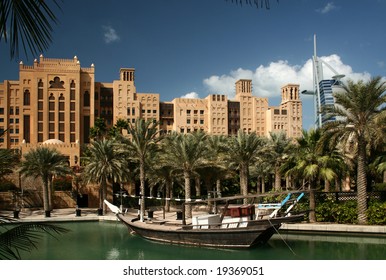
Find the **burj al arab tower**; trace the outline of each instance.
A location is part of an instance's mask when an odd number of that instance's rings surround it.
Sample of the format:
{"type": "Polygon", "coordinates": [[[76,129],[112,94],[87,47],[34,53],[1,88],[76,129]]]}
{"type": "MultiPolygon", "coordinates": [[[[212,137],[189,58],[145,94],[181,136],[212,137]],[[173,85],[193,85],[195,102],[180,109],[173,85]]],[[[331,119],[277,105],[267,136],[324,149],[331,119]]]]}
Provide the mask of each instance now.
{"type": "Polygon", "coordinates": [[[317,56],[316,47],[316,35],[314,35],[314,53],[312,58],[313,66],[313,84],[314,88],[313,91],[306,90],[302,91],[302,94],[313,95],[314,101],[315,123],[315,128],[320,128],[327,120],[326,116],[321,109],[325,106],[334,105],[334,99],[333,95],[335,92],[342,91],[342,82],[341,80],[345,75],[339,73],[334,69],[328,63],[317,56]],[[323,66],[327,67],[328,69],[332,71],[333,75],[332,77],[326,79],[323,74],[323,66]]]}

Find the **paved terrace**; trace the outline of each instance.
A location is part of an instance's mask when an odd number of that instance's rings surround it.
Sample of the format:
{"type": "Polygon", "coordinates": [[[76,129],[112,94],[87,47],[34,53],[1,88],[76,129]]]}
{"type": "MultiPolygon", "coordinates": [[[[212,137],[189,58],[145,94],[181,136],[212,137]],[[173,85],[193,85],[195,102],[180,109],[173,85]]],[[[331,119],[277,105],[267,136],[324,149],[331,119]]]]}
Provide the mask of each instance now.
{"type": "MultiPolygon", "coordinates": [[[[73,222],[82,221],[116,221],[117,219],[113,213],[109,211],[108,213],[102,216],[97,216],[97,209],[89,208],[81,208],[81,216],[76,216],[75,208],[68,208],[64,209],[54,209],[51,213],[51,217],[44,217],[44,210],[24,210],[20,212],[18,222],[62,222],[69,221],[73,222]]],[[[312,224],[304,222],[303,223],[283,224],[280,231],[300,232],[309,233],[313,232],[322,233],[341,233],[354,234],[377,235],[386,235],[386,226],[362,225],[341,224],[327,223],[314,223],[312,224]]],[[[165,213],[165,220],[163,217],[162,211],[155,211],[153,215],[154,220],[164,220],[175,223],[182,223],[177,219],[176,211],[165,213]]],[[[0,211],[0,215],[4,216],[13,217],[13,211],[0,211]]],[[[136,211],[132,211],[126,214],[136,215],[136,211]]],[[[187,224],[191,221],[187,220],[187,224]]]]}

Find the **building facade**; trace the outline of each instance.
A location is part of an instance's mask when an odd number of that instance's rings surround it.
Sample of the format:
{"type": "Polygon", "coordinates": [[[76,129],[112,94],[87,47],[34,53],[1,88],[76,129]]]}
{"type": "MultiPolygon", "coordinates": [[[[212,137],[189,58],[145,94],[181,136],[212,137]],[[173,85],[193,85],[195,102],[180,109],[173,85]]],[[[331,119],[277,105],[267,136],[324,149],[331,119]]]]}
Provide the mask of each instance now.
{"type": "Polygon", "coordinates": [[[270,132],[285,132],[288,137],[300,137],[302,133],[302,103],[299,96],[299,85],[289,84],[282,87],[281,92],[282,101],[279,106],[269,106],[267,98],[256,97],[252,93],[252,81],[243,79],[236,82],[236,95],[234,100],[229,100],[225,94],[211,94],[203,99],[176,98],[169,102],[160,102],[160,96],[156,93],[138,93],[135,87],[135,68],[122,68],[118,79],[108,83],[95,81],[95,67],[82,68],[76,55],[73,59],[51,59],[42,56],[31,65],[19,64],[19,80],[15,81],[6,80],[0,84],[0,132],[7,131],[0,139],[0,148],[17,149],[24,153],[35,147],[43,145],[51,145],[67,156],[71,167],[79,164],[81,145],[89,143],[90,129],[97,118],[105,119],[107,126],[111,127],[121,118],[133,123],[138,118],[159,120],[161,130],[165,133],[173,131],[187,133],[202,130],[215,135],[235,135],[240,128],[247,133],[255,132],[261,136],[268,136],[270,132]]]}

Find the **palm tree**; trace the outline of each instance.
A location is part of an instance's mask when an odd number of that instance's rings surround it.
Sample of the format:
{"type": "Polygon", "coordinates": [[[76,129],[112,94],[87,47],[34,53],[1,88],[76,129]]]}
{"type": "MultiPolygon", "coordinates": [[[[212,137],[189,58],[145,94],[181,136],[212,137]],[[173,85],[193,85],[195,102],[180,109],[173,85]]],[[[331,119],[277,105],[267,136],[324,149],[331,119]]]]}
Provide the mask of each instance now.
{"type": "MultiPolygon", "coordinates": [[[[172,133],[165,138],[163,144],[165,154],[165,158],[175,170],[182,172],[184,178],[185,200],[188,201],[191,199],[191,188],[190,181],[195,172],[198,168],[203,166],[207,163],[205,159],[208,149],[205,140],[207,136],[204,132],[199,131],[192,133],[186,134],[172,133]]],[[[191,217],[191,204],[185,204],[185,212],[187,218],[191,217]]]]}
{"type": "Polygon", "coordinates": [[[29,176],[37,178],[40,177],[43,183],[43,201],[46,218],[50,216],[50,212],[52,209],[52,204],[51,199],[52,193],[51,189],[52,183],[52,178],[55,176],[64,176],[72,173],[72,171],[68,164],[67,158],[56,150],[45,147],[40,147],[31,150],[24,155],[24,159],[21,164],[19,171],[23,176],[29,176]]]}
{"type": "MultiPolygon", "coordinates": [[[[248,5],[253,6],[253,5],[257,7],[255,8],[261,8],[265,7],[267,10],[270,9],[270,0],[226,0],[227,2],[230,1],[239,5],[247,4],[248,5]]],[[[277,0],[278,3],[279,0],[277,0]]]]}
{"type": "Polygon", "coordinates": [[[367,163],[367,156],[366,154],[367,148],[373,144],[374,136],[374,131],[378,130],[377,123],[377,119],[381,114],[385,114],[386,107],[384,105],[386,101],[386,96],[384,93],[386,90],[386,82],[380,77],[370,78],[369,82],[360,81],[356,83],[352,81],[348,81],[347,85],[343,85],[344,92],[339,92],[334,95],[336,105],[324,108],[325,112],[329,114],[332,119],[324,125],[324,138],[345,142],[348,145],[354,145],[356,148],[357,162],[357,182],[358,220],[358,224],[367,224],[367,216],[366,212],[367,208],[367,173],[366,169],[367,163]]]}
{"type": "Polygon", "coordinates": [[[287,138],[285,133],[281,132],[279,133],[275,133],[271,132],[270,137],[268,141],[268,151],[269,157],[274,168],[275,180],[274,187],[276,191],[281,191],[281,178],[282,180],[281,171],[281,167],[288,157],[288,152],[291,148],[291,140],[287,138]]]}
{"type": "Polygon", "coordinates": [[[19,156],[12,150],[8,149],[0,149],[0,180],[5,175],[13,173],[13,169],[17,164],[19,160],[19,156]]]}
{"type": "MultiPolygon", "coordinates": [[[[240,190],[242,195],[245,196],[248,194],[248,189],[249,167],[255,162],[257,154],[262,148],[264,142],[262,138],[258,137],[256,133],[248,134],[239,129],[237,136],[229,138],[229,139],[226,157],[227,157],[227,161],[236,166],[239,171],[240,183],[240,190]]],[[[244,199],[244,203],[246,204],[248,200],[244,199]]]]}
{"type": "MultiPolygon", "coordinates": [[[[36,0],[23,1],[13,0],[2,0],[0,3],[0,43],[3,39],[6,43],[10,40],[10,58],[18,57],[19,53],[19,46],[20,40],[27,57],[28,49],[34,56],[46,50],[47,50],[52,40],[51,34],[53,30],[51,23],[57,24],[57,19],[54,12],[48,3],[50,1],[36,0]]],[[[52,0],[56,7],[60,8],[58,1],[52,0]]]]}
{"type": "Polygon", "coordinates": [[[154,120],[150,119],[146,121],[141,118],[137,118],[134,124],[129,123],[127,128],[130,139],[129,141],[124,141],[125,144],[130,151],[132,151],[134,158],[139,162],[140,174],[140,185],[141,207],[140,218],[142,222],[145,214],[145,184],[146,176],[145,172],[146,158],[149,153],[157,148],[157,142],[161,139],[159,136],[158,122],[154,120]]]}
{"type": "Polygon", "coordinates": [[[118,143],[111,139],[103,139],[99,140],[93,141],[88,148],[88,157],[84,158],[86,165],[83,174],[87,183],[95,183],[99,184],[99,210],[98,214],[102,216],[102,208],[104,213],[106,212],[106,208],[103,202],[107,196],[107,186],[109,182],[121,182],[125,181],[127,174],[127,162],[124,156],[124,151],[118,143]]]}
{"type": "Polygon", "coordinates": [[[330,182],[334,180],[337,175],[338,165],[343,163],[343,159],[334,151],[328,151],[324,150],[321,140],[321,130],[315,130],[311,129],[310,131],[303,130],[303,137],[297,139],[298,144],[297,149],[295,164],[288,172],[297,174],[307,181],[310,193],[309,195],[310,211],[309,218],[310,222],[316,222],[315,207],[315,192],[320,181],[323,180],[330,182]]]}

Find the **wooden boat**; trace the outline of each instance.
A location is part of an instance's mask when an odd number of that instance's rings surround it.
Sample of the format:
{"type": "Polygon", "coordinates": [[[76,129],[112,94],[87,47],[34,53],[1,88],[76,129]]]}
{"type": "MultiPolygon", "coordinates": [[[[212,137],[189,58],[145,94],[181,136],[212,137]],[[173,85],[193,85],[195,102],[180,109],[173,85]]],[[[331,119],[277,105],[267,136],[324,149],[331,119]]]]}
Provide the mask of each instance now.
{"type": "Polygon", "coordinates": [[[281,203],[273,204],[230,205],[228,200],[221,214],[212,214],[196,215],[191,218],[191,223],[187,224],[185,220],[179,222],[167,220],[147,219],[141,222],[139,217],[135,217],[122,213],[119,208],[106,201],[105,202],[113,212],[115,212],[119,220],[127,226],[130,232],[133,232],[146,239],[173,244],[226,248],[247,248],[266,243],[271,238],[273,234],[277,233],[282,223],[289,223],[298,222],[303,220],[303,214],[291,215],[290,211],[303,195],[301,193],[288,208],[282,214],[278,213],[289,200],[292,194],[289,194],[281,203]],[[263,211],[265,215],[260,214],[263,211]],[[271,210],[270,214],[266,213],[271,210]]]}

